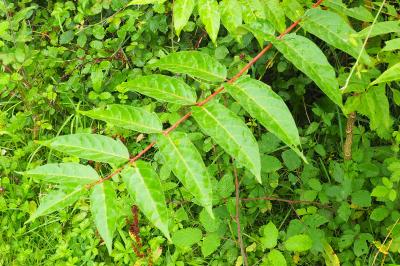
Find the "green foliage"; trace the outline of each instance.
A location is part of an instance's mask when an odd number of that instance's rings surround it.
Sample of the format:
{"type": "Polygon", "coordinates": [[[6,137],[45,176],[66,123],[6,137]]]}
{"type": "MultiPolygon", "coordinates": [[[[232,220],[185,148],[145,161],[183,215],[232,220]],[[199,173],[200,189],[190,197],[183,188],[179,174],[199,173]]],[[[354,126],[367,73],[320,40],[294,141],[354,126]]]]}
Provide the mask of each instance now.
{"type": "Polygon", "coordinates": [[[0,228],[0,265],[336,265],[395,265],[400,262],[399,187],[400,176],[399,143],[399,111],[400,101],[399,72],[400,29],[397,12],[400,7],[396,1],[380,2],[328,0],[319,2],[323,7],[304,0],[208,0],[16,1],[0,1],[0,228]],[[351,138],[351,160],[344,159],[343,146],[351,138]],[[357,116],[351,130],[348,125],[354,112],[357,116]],[[299,20],[300,28],[289,23],[299,20]]]}

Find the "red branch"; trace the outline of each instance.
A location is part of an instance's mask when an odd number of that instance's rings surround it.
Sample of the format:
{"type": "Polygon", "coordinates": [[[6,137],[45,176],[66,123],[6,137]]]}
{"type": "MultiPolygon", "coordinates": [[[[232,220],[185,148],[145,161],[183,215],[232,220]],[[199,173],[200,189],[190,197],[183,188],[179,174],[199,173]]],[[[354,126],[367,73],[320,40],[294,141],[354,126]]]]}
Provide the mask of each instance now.
{"type": "MultiPolygon", "coordinates": [[[[110,179],[121,172],[126,166],[132,165],[140,158],[149,150],[154,146],[156,142],[152,142],[134,157],[129,160],[126,164],[117,169],[112,173],[104,178],[97,181],[97,182],[87,185],[87,188],[90,188],[105,181],[110,179]]],[[[230,79],[225,82],[231,84],[237,80],[240,77],[265,54],[268,50],[272,48],[272,44],[270,43],[260,52],[234,76],[230,79]]],[[[192,112],[188,112],[180,119],[174,124],[170,127],[162,132],[163,135],[168,135],[171,131],[175,130],[178,126],[189,118],[192,114],[192,112]]],[[[224,86],[221,86],[209,96],[201,102],[196,103],[196,106],[203,106],[224,90],[224,86]]],[[[289,33],[300,23],[301,19],[299,19],[292,24],[283,32],[276,38],[279,40],[289,33]]],[[[315,8],[319,6],[324,0],[318,0],[311,8],[315,8]]]]}

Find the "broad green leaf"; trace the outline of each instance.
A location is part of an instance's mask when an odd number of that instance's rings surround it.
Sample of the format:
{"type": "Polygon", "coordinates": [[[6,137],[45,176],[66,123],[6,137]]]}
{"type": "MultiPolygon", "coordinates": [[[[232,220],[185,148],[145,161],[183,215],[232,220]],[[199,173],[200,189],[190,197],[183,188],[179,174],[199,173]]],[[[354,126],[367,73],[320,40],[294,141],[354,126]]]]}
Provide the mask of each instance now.
{"type": "Polygon", "coordinates": [[[98,231],[100,235],[104,241],[110,254],[112,250],[112,242],[115,230],[117,226],[118,218],[117,196],[115,190],[110,182],[105,182],[95,185],[91,193],[90,200],[91,212],[98,231]]]}
{"type": "Polygon", "coordinates": [[[295,235],[289,238],[285,241],[285,245],[286,249],[290,251],[301,252],[309,250],[312,246],[312,240],[308,235],[302,234],[298,234],[300,235],[295,235]]]}
{"type": "Polygon", "coordinates": [[[300,145],[300,140],[297,128],[293,118],[288,108],[280,96],[275,93],[268,85],[260,81],[247,77],[243,77],[232,84],[226,84],[226,89],[231,96],[254,118],[255,118],[267,129],[274,134],[289,146],[299,152],[296,146],[300,145]]]}
{"type": "Polygon", "coordinates": [[[144,133],[160,133],[162,130],[162,124],[160,120],[156,114],[147,111],[143,108],[139,108],[131,106],[117,104],[107,105],[106,109],[95,109],[87,111],[81,111],[79,112],[94,119],[101,120],[114,125],[120,127],[144,133]]]}
{"type": "Polygon", "coordinates": [[[100,178],[96,171],[91,167],[86,165],[82,165],[77,163],[54,163],[40,166],[28,171],[22,173],[22,174],[33,177],[36,177],[46,182],[62,184],[73,185],[83,185],[91,183],[96,181],[100,178]]]}
{"type": "Polygon", "coordinates": [[[167,0],[133,0],[129,2],[127,6],[134,5],[138,5],[155,4],[162,3],[166,1],[167,0]]]}
{"type": "Polygon", "coordinates": [[[281,5],[279,0],[264,0],[264,5],[266,17],[267,21],[268,20],[273,24],[275,29],[279,32],[281,33],[285,31],[286,27],[285,20],[285,15],[284,10],[281,5]]]}
{"type": "Polygon", "coordinates": [[[240,2],[242,9],[242,13],[243,19],[245,23],[250,23],[258,19],[265,19],[266,17],[264,6],[264,5],[261,1],[263,0],[237,0],[240,2]]]}
{"type": "Polygon", "coordinates": [[[226,29],[232,34],[234,35],[236,34],[236,30],[242,23],[242,9],[240,3],[236,0],[224,0],[220,2],[221,18],[221,20],[226,29]]]}
{"type": "Polygon", "coordinates": [[[41,199],[39,207],[36,210],[30,217],[27,223],[32,221],[40,216],[47,215],[51,213],[62,209],[71,205],[81,197],[86,191],[83,186],[77,186],[74,190],[66,192],[61,190],[53,191],[49,193],[41,199]]]}
{"type": "Polygon", "coordinates": [[[202,237],[202,233],[200,229],[196,228],[186,228],[176,231],[172,236],[172,240],[174,244],[175,245],[182,248],[189,247],[196,243],[200,242],[200,241],[202,237]]]}
{"type": "Polygon", "coordinates": [[[286,266],[287,264],[285,258],[279,250],[274,249],[270,251],[267,256],[268,264],[266,265],[271,266],[286,266]]]}
{"type": "Polygon", "coordinates": [[[202,22],[205,26],[205,28],[213,43],[216,43],[216,41],[218,34],[220,26],[220,14],[218,2],[215,0],[198,0],[198,11],[202,22]]]}
{"type": "Polygon", "coordinates": [[[258,42],[260,46],[261,47],[265,46],[264,45],[265,36],[272,36],[275,34],[275,30],[271,23],[269,21],[265,20],[256,20],[248,24],[241,25],[240,28],[242,28],[250,32],[254,35],[258,42]]]}
{"type": "Polygon", "coordinates": [[[387,34],[392,33],[400,33],[400,21],[386,21],[382,22],[379,22],[375,24],[372,24],[356,34],[354,35],[360,38],[366,38],[369,34],[369,38],[375,37],[375,36],[387,34]],[[372,29],[370,35],[369,32],[372,26],[372,29]]]}
{"type": "Polygon", "coordinates": [[[370,85],[371,86],[381,83],[386,83],[394,81],[400,80],[400,63],[398,63],[394,65],[381,74],[377,79],[373,81],[370,85]]]}
{"type": "Polygon", "coordinates": [[[380,207],[376,208],[371,212],[370,217],[371,220],[379,222],[384,220],[389,214],[389,210],[385,207],[380,207]]]}
{"type": "Polygon", "coordinates": [[[328,7],[333,10],[339,14],[343,14],[361,21],[368,22],[373,22],[374,18],[369,10],[363,6],[360,6],[351,8],[347,8],[345,4],[340,0],[326,0],[322,2],[322,5],[328,7]]]}
{"type": "Polygon", "coordinates": [[[135,163],[134,167],[127,167],[121,174],[123,180],[126,185],[128,192],[135,201],[139,208],[149,220],[154,225],[170,240],[170,236],[168,228],[168,211],[163,190],[158,176],[149,163],[143,161],[139,161],[135,163]]]}
{"type": "Polygon", "coordinates": [[[194,118],[204,132],[213,138],[215,142],[219,145],[240,164],[250,170],[256,177],[257,181],[261,183],[261,178],[260,174],[261,168],[259,150],[258,145],[252,133],[242,120],[234,113],[219,103],[211,102],[201,107],[192,107],[194,118]]]}
{"type": "Polygon", "coordinates": [[[301,18],[304,14],[305,11],[304,10],[303,6],[296,0],[283,0],[281,4],[285,12],[285,15],[292,21],[296,21],[301,18]]]}
{"type": "Polygon", "coordinates": [[[177,35],[179,36],[182,30],[188,22],[189,19],[192,13],[195,6],[195,0],[175,0],[173,3],[173,21],[175,30],[177,35]]]}
{"type": "Polygon", "coordinates": [[[129,159],[129,153],[126,147],[119,141],[106,136],[95,134],[81,133],[77,134],[65,135],[56,137],[49,142],[49,147],[61,152],[84,159],[107,163],[114,163],[119,164],[125,162],[129,159]]]}
{"type": "MultiPolygon", "coordinates": [[[[145,76],[140,76],[132,79],[119,85],[122,88],[137,92],[144,95],[151,97],[163,102],[168,102],[183,105],[193,105],[196,101],[197,98],[195,90],[193,89],[183,81],[179,79],[163,75],[155,74],[151,75],[145,76]]],[[[162,61],[161,65],[156,65],[159,67],[164,69],[168,68],[167,64],[172,64],[173,57],[171,60],[167,60],[169,56],[168,56],[160,60],[158,64],[162,61]]],[[[178,67],[178,61],[175,66],[178,67]]],[[[180,59],[175,57],[175,59],[179,60],[180,59]]],[[[171,65],[171,69],[174,67],[171,65]]]]}
{"type": "Polygon", "coordinates": [[[318,86],[333,102],[342,107],[342,97],[336,77],[334,68],[329,63],[326,57],[316,44],[307,38],[296,34],[288,34],[282,40],[274,39],[271,40],[274,46],[284,55],[286,59],[293,63],[297,68],[303,72],[318,85],[318,86]]]}
{"type": "Polygon", "coordinates": [[[201,205],[205,207],[208,212],[212,215],[212,188],[210,178],[201,156],[196,148],[185,133],[181,132],[173,132],[167,135],[160,134],[157,143],[161,153],[165,159],[165,163],[170,167],[173,172],[189,192],[198,200],[201,205]]]}
{"type": "Polygon", "coordinates": [[[389,104],[386,94],[385,86],[378,86],[380,85],[369,88],[366,92],[349,98],[346,103],[346,113],[351,113],[349,112],[355,111],[366,116],[370,119],[370,129],[377,131],[379,137],[386,139],[390,139],[392,131],[393,120],[390,115],[389,104]]]}
{"type": "Polygon", "coordinates": [[[278,234],[279,232],[274,223],[270,222],[267,225],[263,226],[262,236],[260,239],[263,249],[269,249],[274,248],[277,244],[278,234]]]}
{"type": "Polygon", "coordinates": [[[209,234],[205,237],[204,238],[201,245],[201,250],[204,258],[210,255],[215,252],[220,245],[221,237],[219,234],[215,233],[210,233],[212,234],[209,234]]]}
{"type": "MultiPolygon", "coordinates": [[[[334,47],[339,49],[347,53],[357,59],[362,48],[362,43],[360,39],[352,37],[356,32],[351,27],[346,20],[334,12],[318,9],[309,9],[305,14],[305,16],[301,23],[302,27],[307,31],[321,39],[334,47]]],[[[368,55],[364,50],[360,59],[364,64],[371,65],[371,60],[368,55]]]]}
{"type": "Polygon", "coordinates": [[[389,40],[385,42],[385,46],[381,51],[381,52],[386,51],[386,52],[391,51],[400,50],[400,38],[396,38],[396,39],[389,40]]]}
{"type": "Polygon", "coordinates": [[[207,54],[201,52],[195,51],[184,51],[180,52],[172,53],[162,58],[151,66],[157,67],[162,70],[166,70],[170,71],[174,73],[178,73],[187,74],[193,77],[212,82],[221,82],[225,80],[227,75],[227,71],[225,67],[211,56],[207,54]]]}

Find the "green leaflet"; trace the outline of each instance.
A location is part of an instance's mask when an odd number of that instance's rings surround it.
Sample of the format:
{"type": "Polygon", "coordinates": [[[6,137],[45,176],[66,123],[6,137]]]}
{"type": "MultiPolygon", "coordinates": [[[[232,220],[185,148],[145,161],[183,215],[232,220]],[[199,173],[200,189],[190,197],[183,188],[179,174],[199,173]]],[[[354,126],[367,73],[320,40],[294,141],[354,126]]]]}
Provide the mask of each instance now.
{"type": "Polygon", "coordinates": [[[341,0],[326,0],[322,2],[322,5],[328,7],[338,13],[341,14],[354,18],[361,21],[369,22],[373,22],[374,18],[369,10],[363,6],[360,6],[351,8],[347,8],[345,4],[343,4],[341,0]]]}
{"type": "Polygon", "coordinates": [[[274,249],[270,251],[267,256],[268,265],[271,266],[286,266],[287,264],[285,258],[279,250],[274,249]]]}
{"type": "Polygon", "coordinates": [[[182,29],[186,26],[195,6],[195,0],[175,0],[173,3],[173,21],[175,30],[177,35],[179,36],[182,29]]]}
{"type": "Polygon", "coordinates": [[[400,38],[396,38],[396,39],[389,40],[385,42],[385,47],[380,51],[382,52],[387,51],[385,52],[390,51],[400,50],[400,38]]]}
{"type": "Polygon", "coordinates": [[[216,0],[198,0],[198,11],[202,22],[205,26],[205,28],[213,43],[214,43],[215,45],[218,34],[220,26],[220,13],[218,3],[216,0]]]}
{"type": "Polygon", "coordinates": [[[231,111],[219,103],[211,102],[201,107],[192,107],[193,115],[194,118],[204,132],[213,138],[215,142],[219,145],[240,164],[250,170],[256,177],[257,181],[261,183],[261,177],[260,173],[261,169],[259,150],[257,142],[249,129],[239,117],[231,111]]]}
{"type": "MultiPolygon", "coordinates": [[[[197,98],[195,90],[193,89],[183,81],[179,79],[163,75],[155,74],[154,75],[142,76],[137,77],[130,80],[119,85],[120,87],[125,88],[156,99],[163,102],[168,102],[183,105],[193,105],[196,101],[197,98]]],[[[158,64],[162,61],[161,65],[157,65],[161,69],[166,69],[169,67],[165,65],[168,64],[173,64],[174,57],[168,60],[168,56],[159,60],[158,64]]],[[[175,67],[179,67],[177,64],[175,67]]],[[[174,66],[170,67],[172,69],[174,66]]]]}
{"type": "Polygon", "coordinates": [[[49,141],[48,145],[51,148],[64,153],[81,158],[94,161],[114,164],[119,164],[125,162],[129,159],[129,153],[126,147],[119,141],[106,136],[95,134],[82,133],[78,134],[75,134],[59,136],[49,141]]]}
{"type": "Polygon", "coordinates": [[[222,22],[225,27],[231,34],[235,35],[237,27],[239,27],[242,23],[242,10],[241,6],[238,1],[239,0],[224,0],[220,2],[221,18],[222,22]]]}
{"type": "Polygon", "coordinates": [[[167,1],[165,0],[133,0],[128,3],[128,6],[133,5],[137,5],[154,4],[161,3],[167,1]]]}
{"type": "Polygon", "coordinates": [[[355,111],[366,116],[370,119],[370,126],[371,130],[375,130],[377,132],[378,136],[384,139],[390,139],[392,131],[393,120],[390,115],[389,104],[386,94],[385,90],[385,86],[379,85],[374,87],[370,87],[366,92],[361,94],[349,97],[346,103],[346,114],[355,111]]]}
{"type": "Polygon", "coordinates": [[[201,52],[195,51],[183,51],[179,52],[171,53],[150,66],[157,67],[162,70],[167,70],[176,73],[186,74],[191,76],[197,78],[207,81],[214,82],[221,82],[225,80],[227,75],[227,71],[225,67],[215,59],[209,55],[201,52]]]}
{"type": "Polygon", "coordinates": [[[280,0],[264,0],[264,4],[266,17],[274,26],[274,27],[277,31],[281,33],[285,31],[286,27],[285,20],[285,14],[283,9],[279,1],[280,0]]]}
{"type": "Polygon", "coordinates": [[[71,205],[83,195],[87,191],[81,186],[77,186],[74,190],[66,192],[62,191],[63,190],[52,191],[42,198],[39,206],[26,223],[30,222],[40,216],[47,215],[51,213],[62,209],[71,205]]]}
{"type": "Polygon", "coordinates": [[[248,24],[241,25],[240,28],[243,28],[253,34],[257,40],[261,48],[262,46],[263,48],[264,44],[265,36],[272,36],[275,34],[275,30],[271,23],[270,22],[266,20],[262,20],[258,19],[248,24]]]}
{"type": "Polygon", "coordinates": [[[265,13],[264,4],[260,1],[262,0],[239,0],[240,3],[242,7],[242,13],[243,19],[245,23],[250,23],[258,19],[265,19],[266,17],[265,13]]]}
{"type": "Polygon", "coordinates": [[[385,83],[400,80],[400,63],[398,63],[394,65],[381,74],[377,79],[372,82],[369,86],[372,86],[381,83],[385,83]]]}
{"type": "MultiPolygon", "coordinates": [[[[362,44],[361,40],[353,37],[356,32],[351,27],[345,19],[333,12],[317,9],[310,9],[305,14],[304,18],[300,24],[301,24],[304,29],[314,35],[331,45],[347,53],[357,59],[362,48],[362,44]]],[[[368,55],[364,50],[360,59],[364,64],[371,65],[372,61],[368,55]]]]}
{"type": "Polygon", "coordinates": [[[285,246],[287,250],[292,251],[301,252],[309,250],[312,246],[313,241],[312,240],[308,235],[304,234],[298,234],[300,235],[296,235],[292,236],[285,241],[285,246]]]}
{"type": "Polygon", "coordinates": [[[90,198],[90,202],[91,212],[98,231],[100,235],[104,241],[107,247],[109,254],[111,254],[112,250],[112,242],[114,233],[116,229],[118,217],[117,196],[111,182],[104,182],[94,186],[90,198]]]}
{"type": "Polygon", "coordinates": [[[81,111],[79,112],[94,119],[98,119],[114,125],[120,127],[144,133],[160,133],[162,130],[162,124],[160,120],[156,114],[147,111],[143,108],[139,108],[131,106],[117,104],[107,105],[106,109],[95,109],[87,111],[81,111]]]}
{"type": "Polygon", "coordinates": [[[297,128],[294,120],[288,108],[282,99],[267,84],[249,77],[243,77],[232,84],[226,84],[225,87],[228,92],[251,116],[255,118],[267,129],[275,135],[300,155],[303,154],[295,147],[301,144],[297,128]]]}
{"type": "Polygon", "coordinates": [[[372,24],[361,31],[355,34],[355,36],[361,38],[365,39],[368,35],[369,34],[369,38],[375,37],[375,36],[387,34],[392,33],[399,33],[400,31],[400,21],[385,21],[383,22],[379,22],[375,24],[372,24]],[[369,32],[372,26],[372,29],[370,35],[369,32]]]}
{"type": "Polygon", "coordinates": [[[299,19],[303,16],[305,11],[304,10],[303,6],[296,0],[283,0],[281,4],[283,9],[284,9],[286,15],[291,21],[295,21],[299,19]]]}
{"type": "Polygon", "coordinates": [[[142,161],[135,162],[135,167],[129,167],[124,170],[121,175],[129,193],[134,199],[139,208],[149,220],[153,224],[170,240],[170,236],[168,228],[168,211],[162,187],[158,176],[149,163],[142,161]]]}
{"type": "Polygon", "coordinates": [[[187,189],[212,216],[212,188],[210,178],[201,156],[196,148],[185,133],[181,132],[173,132],[166,136],[160,133],[157,143],[161,153],[165,159],[165,164],[169,166],[173,172],[187,189]]]}
{"type": "Polygon", "coordinates": [[[62,184],[73,185],[85,185],[97,181],[99,178],[99,176],[95,170],[91,167],[86,165],[82,165],[77,163],[54,163],[40,166],[28,171],[22,173],[22,174],[33,177],[36,177],[46,182],[62,184]]]}
{"type": "Polygon", "coordinates": [[[342,97],[336,77],[334,68],[329,63],[325,56],[318,46],[307,38],[296,34],[287,34],[282,40],[274,39],[270,39],[273,44],[284,56],[288,60],[318,85],[318,86],[333,102],[342,107],[342,97]]]}

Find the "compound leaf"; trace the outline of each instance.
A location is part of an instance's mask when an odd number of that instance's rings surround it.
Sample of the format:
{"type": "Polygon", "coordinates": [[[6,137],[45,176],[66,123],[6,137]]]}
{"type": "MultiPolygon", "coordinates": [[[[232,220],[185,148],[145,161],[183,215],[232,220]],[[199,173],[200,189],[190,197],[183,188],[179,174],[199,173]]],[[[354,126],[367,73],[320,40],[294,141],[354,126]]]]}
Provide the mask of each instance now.
{"type": "Polygon", "coordinates": [[[49,147],[61,152],[84,159],[113,164],[114,163],[119,164],[125,162],[129,159],[129,153],[126,147],[119,141],[103,135],[84,133],[80,133],[78,134],[65,135],[56,137],[49,142],[49,147]]]}
{"type": "Polygon", "coordinates": [[[162,130],[162,124],[159,118],[155,113],[149,112],[144,109],[126,105],[113,104],[107,106],[106,109],[95,109],[87,111],[81,111],[79,112],[94,119],[101,120],[114,125],[120,127],[144,133],[160,133],[162,130]]]}
{"type": "Polygon", "coordinates": [[[261,168],[259,150],[257,142],[249,129],[241,119],[234,113],[219,103],[212,102],[200,107],[192,107],[193,115],[194,118],[204,132],[213,138],[215,142],[219,145],[240,164],[249,169],[256,177],[257,181],[261,183],[261,178],[260,174],[261,168]]]}
{"type": "Polygon", "coordinates": [[[170,240],[170,236],[168,228],[168,212],[164,194],[159,178],[157,174],[149,163],[143,161],[139,161],[135,163],[134,167],[127,167],[121,174],[123,180],[126,185],[128,192],[135,201],[139,208],[149,220],[153,224],[170,240]]]}
{"type": "Polygon", "coordinates": [[[172,53],[160,59],[155,63],[150,66],[157,67],[162,70],[167,70],[176,73],[186,74],[191,76],[197,78],[207,81],[214,82],[221,82],[225,80],[227,75],[227,71],[225,67],[215,59],[209,55],[201,52],[195,51],[182,51],[180,52],[172,53]]]}
{"type": "Polygon", "coordinates": [[[185,133],[181,132],[173,132],[166,136],[162,134],[159,137],[157,143],[161,153],[165,159],[166,163],[186,188],[212,216],[212,188],[210,178],[201,156],[196,148],[185,133]]]}

